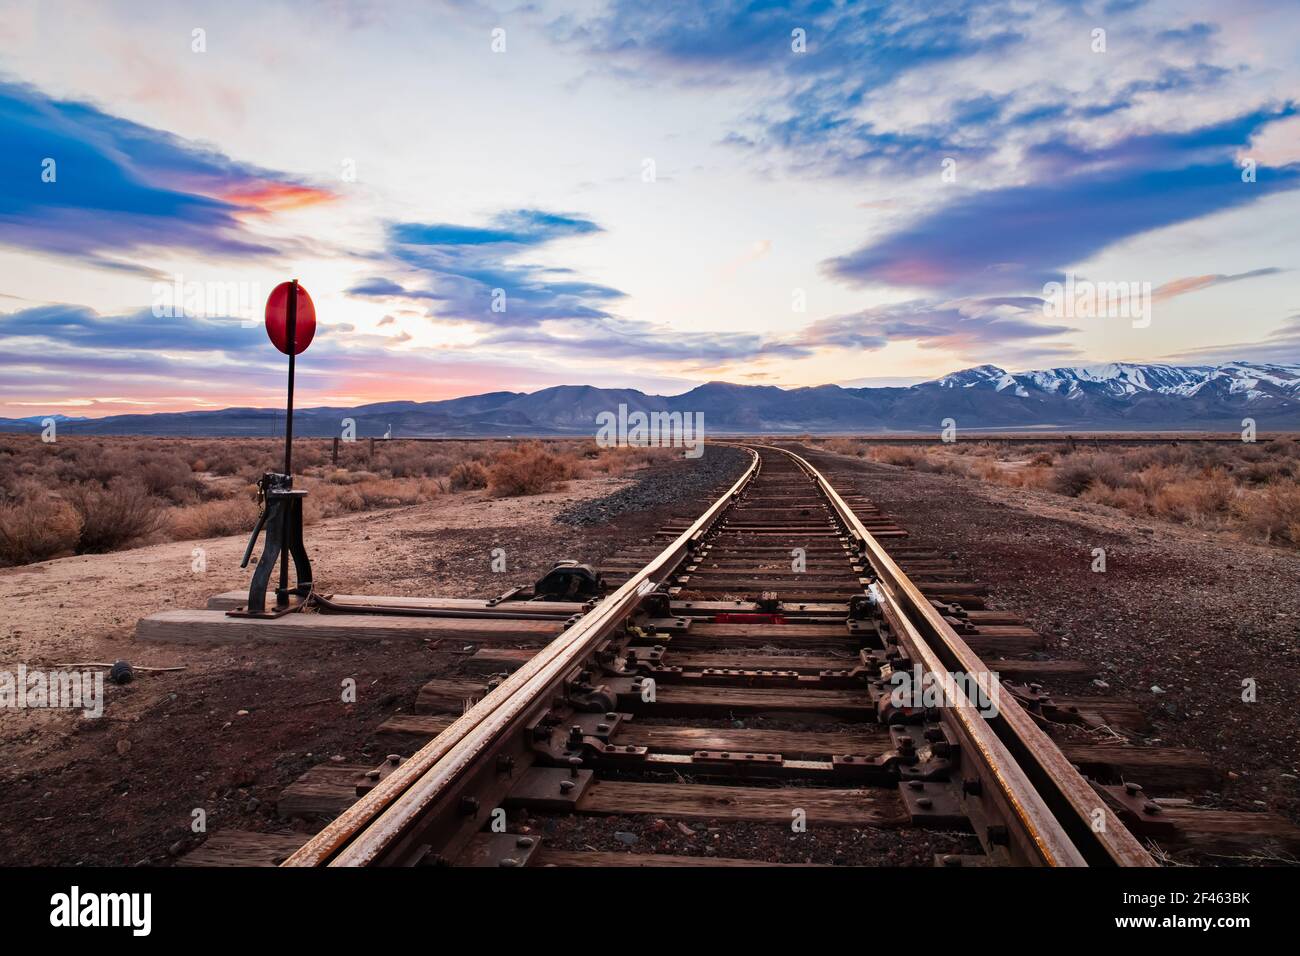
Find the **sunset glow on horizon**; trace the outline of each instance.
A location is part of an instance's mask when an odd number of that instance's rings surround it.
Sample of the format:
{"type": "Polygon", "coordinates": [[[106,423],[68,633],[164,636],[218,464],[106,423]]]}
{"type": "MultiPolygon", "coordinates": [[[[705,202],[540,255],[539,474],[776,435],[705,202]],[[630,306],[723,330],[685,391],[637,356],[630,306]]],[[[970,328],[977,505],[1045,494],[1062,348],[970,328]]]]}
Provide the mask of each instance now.
{"type": "Polygon", "coordinates": [[[1016,370],[1125,361],[1207,365],[1236,359],[1299,363],[1300,64],[1291,3],[905,4],[483,4],[395,2],[186,4],[180,3],[0,2],[0,276],[0,417],[85,416],[282,404],[285,366],[260,325],[265,296],[278,282],[297,277],[315,300],[320,330],[298,367],[298,405],[352,405],[586,384],[675,395],[710,380],[788,387],[922,381],[985,362],[1016,370]],[[1096,283],[1145,282],[1153,290],[1150,326],[1109,318],[1052,317],[1044,308],[1045,286],[1068,275],[1096,283]]]}

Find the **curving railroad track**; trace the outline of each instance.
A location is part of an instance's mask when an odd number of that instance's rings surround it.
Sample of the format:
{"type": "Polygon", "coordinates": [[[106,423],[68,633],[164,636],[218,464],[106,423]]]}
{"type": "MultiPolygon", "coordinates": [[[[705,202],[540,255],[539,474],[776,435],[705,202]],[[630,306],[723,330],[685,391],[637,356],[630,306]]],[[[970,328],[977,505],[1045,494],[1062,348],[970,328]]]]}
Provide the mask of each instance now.
{"type": "Polygon", "coordinates": [[[721,865],[745,863],[713,852],[707,841],[726,848],[731,827],[831,846],[846,829],[869,833],[880,862],[923,853],[946,865],[1150,866],[1153,858],[1125,824],[1160,814],[1138,787],[1100,785],[1083,776],[1052,739],[1051,702],[1038,687],[1004,682],[963,638],[963,633],[997,634],[1001,621],[954,575],[934,571],[926,555],[892,556],[886,542],[905,537],[863,499],[843,496],[804,458],[782,447],[745,446],[753,461],[734,486],[691,523],[663,529],[658,543],[604,567],[619,585],[406,761],[395,757],[370,774],[366,793],[285,860],[284,866],[457,865],[721,865]],[[583,842],[581,822],[649,817],[653,828],[689,835],[692,850],[663,853],[650,839],[628,852],[598,851],[583,842]]]}
{"type": "Polygon", "coordinates": [[[1290,862],[1300,853],[1300,829],[1278,814],[1226,808],[1215,792],[1224,776],[1200,753],[1152,742],[1146,715],[1133,702],[1099,693],[1088,663],[1048,658],[1042,637],[1014,614],[986,607],[984,588],[951,557],[919,545],[852,487],[855,473],[832,455],[814,455],[824,471],[790,448],[737,442],[747,466],[732,486],[700,514],[675,520],[601,565],[607,589],[601,598],[559,598],[541,587],[515,587],[493,600],[314,594],[307,610],[266,621],[227,615],[247,599],[243,591],[214,595],[204,611],[162,611],[139,622],[142,639],[339,639],[451,641],[465,657],[421,687],[412,712],[395,712],[374,733],[390,756],[380,765],[319,762],[280,794],[275,811],[296,833],[219,831],[179,862],[187,866],[735,866],[782,862],[858,865],[1148,867],[1158,862],[1290,862]]]}

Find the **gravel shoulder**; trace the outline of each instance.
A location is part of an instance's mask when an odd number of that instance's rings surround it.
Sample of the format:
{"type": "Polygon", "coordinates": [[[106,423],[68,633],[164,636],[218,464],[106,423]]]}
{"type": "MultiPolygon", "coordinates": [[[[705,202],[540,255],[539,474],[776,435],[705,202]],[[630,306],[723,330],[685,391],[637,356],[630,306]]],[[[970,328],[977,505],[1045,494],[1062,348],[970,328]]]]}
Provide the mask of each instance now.
{"type": "MultiPolygon", "coordinates": [[[[185,666],[185,671],[141,675],[125,686],[106,685],[104,716],[94,720],[66,710],[0,710],[0,791],[0,865],[162,864],[200,841],[190,830],[195,811],[204,811],[208,833],[221,828],[280,829],[273,803],[280,790],[316,763],[382,761],[370,744],[374,729],[394,713],[409,712],[419,686],[434,676],[456,676],[467,649],[402,641],[285,642],[209,645],[144,643],[133,640],[136,619],[159,610],[202,607],[213,593],[246,587],[250,571],[239,570],[245,535],[203,541],[168,543],[113,554],[72,557],[0,571],[0,670],[47,669],[59,664],[126,659],[138,666],[185,666]],[[341,681],[356,680],[357,703],[341,703],[341,681]],[[196,548],[202,550],[205,570],[195,571],[196,548]]],[[[713,450],[698,461],[678,461],[629,476],[578,480],[555,492],[527,498],[491,499],[481,491],[446,495],[425,504],[327,519],[307,528],[307,542],[318,584],[335,593],[489,597],[517,584],[531,584],[559,558],[595,563],[645,538],[671,515],[698,512],[714,487],[734,480],[740,464],[713,450]],[[618,522],[559,523],[558,513],[574,514],[613,495],[621,502],[618,522]],[[495,547],[506,550],[506,573],[490,570],[495,547]]]]}
{"type": "Polygon", "coordinates": [[[1123,697],[1140,703],[1154,729],[1139,742],[1200,749],[1226,777],[1223,790],[1207,792],[1197,803],[1233,809],[1272,809],[1300,823],[1300,721],[1295,708],[1300,678],[1300,553],[1159,521],[1136,519],[1117,510],[1049,493],[1010,488],[961,477],[927,473],[809,449],[810,460],[852,476],[852,483],[910,532],[912,542],[948,552],[991,590],[989,606],[1013,610],[1047,637],[1050,657],[1084,660],[1098,668],[1104,688],[1085,680],[1074,686],[1056,681],[1047,689],[1123,697]],[[1092,571],[1098,547],[1105,551],[1105,572],[1092,571]],[[1255,701],[1243,699],[1253,683],[1255,701]]]}

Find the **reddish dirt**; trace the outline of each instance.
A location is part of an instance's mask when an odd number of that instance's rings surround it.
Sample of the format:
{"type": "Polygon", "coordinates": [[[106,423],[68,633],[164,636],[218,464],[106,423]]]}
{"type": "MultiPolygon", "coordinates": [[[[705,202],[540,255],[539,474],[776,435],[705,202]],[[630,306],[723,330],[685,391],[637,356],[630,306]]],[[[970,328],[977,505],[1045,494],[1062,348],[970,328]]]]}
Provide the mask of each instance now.
{"type": "MultiPolygon", "coordinates": [[[[372,731],[390,715],[409,710],[419,687],[433,676],[455,675],[467,648],[414,642],[324,642],[210,645],[142,643],[133,639],[135,619],[161,609],[203,607],[209,595],[246,585],[248,572],[236,567],[246,539],[235,537],[202,542],[173,543],[112,554],[69,558],[0,571],[0,598],[7,610],[0,636],[0,669],[123,659],[145,666],[186,665],[183,671],[141,675],[124,687],[107,684],[104,716],[93,720],[65,710],[0,710],[0,745],[7,756],[0,774],[0,865],[122,865],[166,863],[202,840],[190,830],[195,810],[206,813],[206,829],[284,829],[273,810],[279,792],[314,764],[329,760],[364,763],[383,760],[371,744],[372,731]],[[341,704],[341,681],[355,678],[359,699],[354,706],[341,704]],[[192,573],[192,548],[205,548],[207,572],[192,573]]],[[[318,581],[337,593],[491,597],[514,584],[530,584],[558,558],[571,557],[594,563],[645,537],[671,514],[686,514],[706,499],[698,495],[623,515],[618,524],[575,527],[551,520],[562,509],[630,485],[629,477],[572,481],[567,489],[531,498],[492,500],[479,491],[448,495],[422,505],[325,520],[307,530],[318,581]],[[488,556],[496,546],[507,550],[509,572],[492,574],[488,556]]],[[[677,462],[665,468],[690,469],[692,462],[677,462]]]]}
{"type": "Polygon", "coordinates": [[[1202,750],[1224,774],[1223,788],[1198,795],[1197,804],[1240,810],[1271,809],[1300,823],[1300,722],[1294,704],[1300,666],[1300,553],[1150,519],[1136,519],[1119,511],[1051,493],[1009,488],[962,477],[927,473],[810,450],[809,459],[837,476],[837,487],[853,484],[910,532],[911,542],[947,552],[990,590],[990,606],[1016,611],[1047,638],[1050,658],[1083,660],[1097,666],[1102,683],[1052,681],[1049,691],[1117,696],[1138,702],[1153,724],[1143,742],[1202,750]],[[1093,572],[1094,548],[1105,548],[1105,572],[1093,572]],[[1245,680],[1255,681],[1256,701],[1242,700],[1245,680]]]}

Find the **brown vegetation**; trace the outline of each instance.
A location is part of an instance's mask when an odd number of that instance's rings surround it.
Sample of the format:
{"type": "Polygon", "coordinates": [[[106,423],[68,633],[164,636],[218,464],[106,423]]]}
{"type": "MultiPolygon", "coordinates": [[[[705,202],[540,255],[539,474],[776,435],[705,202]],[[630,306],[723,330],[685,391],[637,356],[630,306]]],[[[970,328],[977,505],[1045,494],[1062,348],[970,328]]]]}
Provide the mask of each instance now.
{"type": "Polygon", "coordinates": [[[38,483],[26,481],[15,489],[11,499],[7,501],[0,501],[0,562],[19,564],[40,561],[71,550],[75,547],[81,532],[81,519],[70,504],[58,496],[48,493],[38,483]]]}
{"type": "Polygon", "coordinates": [[[1049,491],[1112,507],[1137,516],[1161,518],[1203,528],[1233,530],[1255,540],[1300,546],[1300,446],[1287,437],[1259,443],[1231,444],[1183,441],[1154,445],[1117,445],[1085,450],[1067,442],[1049,445],[984,440],[926,445],[888,445],[834,437],[817,443],[830,451],[917,470],[948,473],[1014,487],[1049,491]]]}
{"type": "Polygon", "coordinates": [[[488,492],[495,497],[508,497],[541,493],[558,487],[574,474],[575,461],[570,455],[562,457],[549,451],[540,442],[530,442],[499,454],[488,472],[488,492]]]}
{"type": "Polygon", "coordinates": [[[123,476],[115,476],[104,485],[91,482],[73,484],[62,490],[61,494],[72,506],[80,517],[81,529],[75,550],[79,553],[101,553],[116,550],[157,531],[164,521],[163,505],[142,482],[123,476]]]}
{"type": "MultiPolygon", "coordinates": [[[[257,516],[256,482],[264,472],[281,469],[283,445],[274,439],[171,439],[70,437],[46,444],[34,436],[0,435],[0,564],[23,564],[68,554],[110,551],[150,541],[199,539],[250,532],[257,516]]],[[[592,441],[473,442],[375,441],[340,443],[338,462],[332,462],[329,439],[299,439],[294,448],[295,481],[308,491],[304,517],[310,522],[347,513],[416,504],[446,493],[488,489],[493,496],[532,495],[553,489],[569,479],[598,474],[623,474],[674,454],[670,449],[600,448],[592,441]]]]}

